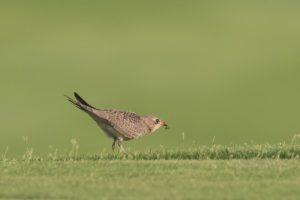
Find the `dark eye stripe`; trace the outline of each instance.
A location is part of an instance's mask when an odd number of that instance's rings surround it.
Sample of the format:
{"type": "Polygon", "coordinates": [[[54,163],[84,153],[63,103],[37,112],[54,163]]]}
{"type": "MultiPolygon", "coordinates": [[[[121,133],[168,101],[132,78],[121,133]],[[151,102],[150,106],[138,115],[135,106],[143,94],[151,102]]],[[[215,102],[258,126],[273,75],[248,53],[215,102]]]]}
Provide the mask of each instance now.
{"type": "Polygon", "coordinates": [[[157,119],[155,121],[156,123],[160,123],[158,122],[161,120],[157,119]]]}

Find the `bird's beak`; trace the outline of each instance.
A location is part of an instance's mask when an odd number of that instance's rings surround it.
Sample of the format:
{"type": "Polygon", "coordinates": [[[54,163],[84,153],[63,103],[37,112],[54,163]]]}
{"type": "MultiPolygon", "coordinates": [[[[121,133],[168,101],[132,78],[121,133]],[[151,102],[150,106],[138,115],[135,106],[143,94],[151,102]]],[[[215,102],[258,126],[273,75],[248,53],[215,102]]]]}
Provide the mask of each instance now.
{"type": "Polygon", "coordinates": [[[161,121],[160,124],[161,126],[165,126],[165,129],[168,129],[169,128],[167,124],[165,122],[161,121]]]}

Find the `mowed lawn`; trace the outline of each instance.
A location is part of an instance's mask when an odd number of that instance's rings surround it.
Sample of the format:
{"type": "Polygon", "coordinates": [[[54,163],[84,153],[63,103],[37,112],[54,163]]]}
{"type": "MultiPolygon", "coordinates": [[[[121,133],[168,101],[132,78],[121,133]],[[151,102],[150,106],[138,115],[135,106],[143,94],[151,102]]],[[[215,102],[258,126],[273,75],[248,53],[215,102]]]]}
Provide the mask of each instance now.
{"type": "Polygon", "coordinates": [[[99,160],[94,161],[90,160],[74,161],[13,161],[2,162],[0,166],[0,195],[1,199],[115,199],[208,199],[299,199],[300,195],[300,161],[297,159],[252,159],[250,160],[154,160],[150,161],[136,160],[121,160],[107,161],[99,160]]]}

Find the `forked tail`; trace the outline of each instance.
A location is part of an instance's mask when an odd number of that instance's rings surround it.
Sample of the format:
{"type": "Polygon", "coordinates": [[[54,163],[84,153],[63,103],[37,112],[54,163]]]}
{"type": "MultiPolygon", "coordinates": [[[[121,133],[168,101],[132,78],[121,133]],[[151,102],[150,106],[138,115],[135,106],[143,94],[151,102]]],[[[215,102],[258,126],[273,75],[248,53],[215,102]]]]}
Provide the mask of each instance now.
{"type": "Polygon", "coordinates": [[[84,100],[75,92],[74,91],[74,95],[76,99],[76,100],[73,99],[66,95],[64,95],[68,100],[69,101],[75,106],[80,109],[84,111],[94,112],[93,111],[93,109],[97,109],[95,108],[94,107],[90,105],[84,100]]]}

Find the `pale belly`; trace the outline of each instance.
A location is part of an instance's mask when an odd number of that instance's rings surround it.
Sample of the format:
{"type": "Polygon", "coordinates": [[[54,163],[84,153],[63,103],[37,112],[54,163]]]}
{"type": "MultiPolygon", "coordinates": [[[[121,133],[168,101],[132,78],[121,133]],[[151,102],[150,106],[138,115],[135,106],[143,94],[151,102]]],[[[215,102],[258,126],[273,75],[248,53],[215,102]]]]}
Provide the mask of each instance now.
{"type": "Polygon", "coordinates": [[[126,140],[130,139],[125,137],[112,127],[108,125],[100,124],[98,122],[98,125],[103,131],[108,138],[112,138],[115,139],[121,138],[125,140],[126,140]]]}

